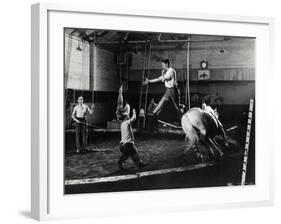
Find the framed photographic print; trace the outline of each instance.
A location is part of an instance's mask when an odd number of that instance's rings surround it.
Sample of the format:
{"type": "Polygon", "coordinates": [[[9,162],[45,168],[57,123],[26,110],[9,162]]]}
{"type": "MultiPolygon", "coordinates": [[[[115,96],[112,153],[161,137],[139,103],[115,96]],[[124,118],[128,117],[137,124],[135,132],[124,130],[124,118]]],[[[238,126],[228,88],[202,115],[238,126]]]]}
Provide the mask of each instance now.
{"type": "Polygon", "coordinates": [[[182,12],[106,9],[84,6],[39,3],[32,6],[32,197],[32,216],[38,220],[119,215],[212,208],[256,206],[273,204],[272,150],[270,136],[262,131],[270,127],[271,119],[267,105],[266,89],[270,88],[270,79],[266,78],[271,73],[273,19],[267,18],[243,17],[182,12]],[[124,211],[122,204],[128,205],[124,211]]]}

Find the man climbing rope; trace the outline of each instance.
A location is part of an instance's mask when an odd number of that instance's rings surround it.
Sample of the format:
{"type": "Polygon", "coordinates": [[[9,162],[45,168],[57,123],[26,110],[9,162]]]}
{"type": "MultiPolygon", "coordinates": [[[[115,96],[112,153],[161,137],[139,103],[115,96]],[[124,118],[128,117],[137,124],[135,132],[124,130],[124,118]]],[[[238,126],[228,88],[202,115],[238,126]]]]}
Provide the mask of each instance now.
{"type": "Polygon", "coordinates": [[[167,103],[170,99],[173,104],[175,108],[177,111],[179,118],[182,114],[179,107],[179,97],[180,97],[178,88],[176,87],[178,86],[177,82],[176,71],[170,66],[170,62],[169,59],[165,59],[161,61],[162,65],[162,74],[160,77],[153,79],[149,80],[147,77],[143,83],[143,85],[147,85],[150,83],[164,82],[166,89],[166,90],[163,96],[156,107],[152,112],[154,116],[158,116],[166,103],[167,103]]]}

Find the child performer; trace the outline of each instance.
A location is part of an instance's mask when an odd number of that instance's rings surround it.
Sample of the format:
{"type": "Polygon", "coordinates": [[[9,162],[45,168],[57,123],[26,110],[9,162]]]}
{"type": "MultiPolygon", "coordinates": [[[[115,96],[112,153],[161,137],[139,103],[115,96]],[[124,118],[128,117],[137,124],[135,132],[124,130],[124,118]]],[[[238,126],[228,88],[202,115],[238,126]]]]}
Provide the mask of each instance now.
{"type": "Polygon", "coordinates": [[[132,124],[136,119],[136,111],[137,110],[133,109],[133,114],[131,118],[130,117],[129,113],[130,107],[128,103],[125,104],[125,106],[122,106],[122,98],[123,100],[122,91],[122,85],[119,90],[118,103],[116,114],[117,114],[117,118],[121,123],[120,130],[121,128],[121,139],[119,147],[121,154],[121,155],[118,161],[118,165],[120,170],[124,170],[123,164],[130,156],[133,161],[139,169],[144,168],[144,164],[141,160],[137,150],[134,144],[134,137],[132,128],[132,124]]]}

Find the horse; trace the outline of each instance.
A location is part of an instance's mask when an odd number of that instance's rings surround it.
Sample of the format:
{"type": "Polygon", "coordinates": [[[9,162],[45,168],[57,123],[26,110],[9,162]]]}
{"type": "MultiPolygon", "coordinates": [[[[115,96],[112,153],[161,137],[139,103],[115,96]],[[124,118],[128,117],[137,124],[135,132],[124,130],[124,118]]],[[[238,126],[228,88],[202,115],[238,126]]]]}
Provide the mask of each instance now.
{"type": "MultiPolygon", "coordinates": [[[[215,136],[220,135],[224,132],[223,128],[221,124],[218,119],[214,115],[199,108],[194,107],[189,110],[182,115],[181,122],[182,128],[186,135],[186,140],[188,140],[188,146],[187,150],[192,148],[196,148],[199,142],[208,149],[209,149],[214,158],[215,155],[213,148],[219,153],[220,157],[223,157],[223,153],[215,139],[215,136]]],[[[227,141],[225,144],[227,145],[227,141]]]]}

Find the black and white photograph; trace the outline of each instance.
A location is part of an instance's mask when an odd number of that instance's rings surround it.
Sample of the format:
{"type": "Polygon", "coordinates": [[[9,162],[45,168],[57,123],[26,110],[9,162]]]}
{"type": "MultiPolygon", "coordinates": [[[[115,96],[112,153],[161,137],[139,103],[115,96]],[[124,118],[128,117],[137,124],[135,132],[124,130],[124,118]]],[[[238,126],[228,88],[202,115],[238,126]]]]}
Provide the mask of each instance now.
{"type": "Polygon", "coordinates": [[[64,194],[72,194],[189,188],[214,187],[240,187],[244,185],[255,185],[255,81],[256,37],[207,35],[192,33],[178,33],[119,30],[104,30],[91,28],[64,27],[64,91],[64,143],[64,194]]]}
{"type": "Polygon", "coordinates": [[[172,224],[184,223],[206,224],[281,223],[281,177],[278,173],[281,169],[280,130],[281,118],[280,87],[281,79],[279,63],[281,56],[281,15],[278,1],[270,0],[257,2],[238,0],[232,2],[220,0],[188,1],[184,0],[164,1],[144,0],[140,1],[124,0],[61,0],[51,1],[25,0],[9,0],[1,3],[1,89],[1,184],[0,219],[3,224],[27,224],[50,221],[55,224],[112,224],[172,224]]]}

